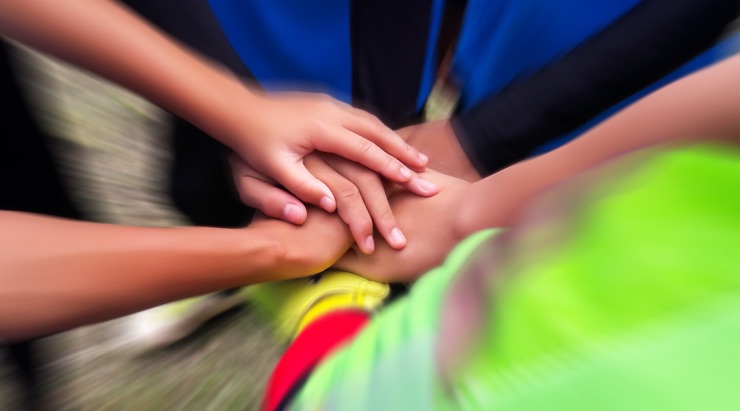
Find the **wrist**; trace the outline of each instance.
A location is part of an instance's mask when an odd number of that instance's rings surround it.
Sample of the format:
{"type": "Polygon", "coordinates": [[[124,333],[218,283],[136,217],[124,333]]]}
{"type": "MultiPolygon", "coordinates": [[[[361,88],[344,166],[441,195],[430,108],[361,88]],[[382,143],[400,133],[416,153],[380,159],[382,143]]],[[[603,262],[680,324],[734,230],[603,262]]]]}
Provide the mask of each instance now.
{"type": "Polygon", "coordinates": [[[194,288],[187,294],[197,294],[256,283],[269,280],[270,273],[279,259],[279,244],[253,232],[250,228],[238,229],[230,229],[199,227],[186,227],[182,228],[165,229],[162,236],[152,236],[148,247],[156,255],[171,262],[165,264],[173,274],[180,278],[180,286],[183,287],[187,284],[194,288]]]}
{"type": "Polygon", "coordinates": [[[558,164],[543,156],[516,164],[505,169],[467,187],[465,193],[460,196],[459,207],[460,212],[456,215],[454,226],[458,235],[465,237],[483,229],[510,226],[524,209],[531,203],[532,199],[552,185],[565,178],[567,171],[563,170],[558,164]]]}
{"type": "Polygon", "coordinates": [[[276,235],[275,231],[258,223],[252,223],[246,228],[229,230],[231,238],[230,242],[234,257],[234,270],[241,283],[238,285],[245,285],[277,280],[281,279],[289,258],[289,253],[283,241],[276,235]]]}

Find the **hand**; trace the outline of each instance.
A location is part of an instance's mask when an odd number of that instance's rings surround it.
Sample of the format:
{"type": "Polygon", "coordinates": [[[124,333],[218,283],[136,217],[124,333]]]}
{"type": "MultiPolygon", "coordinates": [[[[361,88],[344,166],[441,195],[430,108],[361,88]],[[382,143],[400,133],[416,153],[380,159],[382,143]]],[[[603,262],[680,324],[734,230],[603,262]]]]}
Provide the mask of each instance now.
{"type": "MultiPolygon", "coordinates": [[[[406,240],[398,225],[389,205],[384,184],[379,175],[356,163],[332,154],[314,152],[305,157],[304,163],[310,172],[329,187],[337,200],[337,209],[340,216],[349,227],[361,251],[370,254],[375,248],[373,236],[373,224],[377,226],[381,235],[392,248],[399,249],[406,245],[406,240]]],[[[298,224],[305,218],[303,205],[286,192],[275,185],[238,158],[232,157],[231,162],[235,177],[235,182],[243,202],[260,210],[271,217],[279,218],[298,224]]],[[[437,192],[437,187],[415,175],[409,184],[427,185],[428,192],[437,192]]]]}
{"type": "Polygon", "coordinates": [[[329,212],[335,211],[336,201],[331,190],[305,168],[304,159],[308,154],[316,150],[335,154],[361,164],[417,194],[427,196],[435,194],[415,183],[415,174],[410,168],[421,170],[429,160],[371,115],[326,96],[318,96],[305,93],[288,93],[269,96],[257,96],[258,101],[237,116],[236,127],[229,134],[233,137],[224,141],[257,172],[284,187],[302,201],[319,206],[329,212]]]}
{"type": "Polygon", "coordinates": [[[305,277],[325,270],[335,262],[348,250],[352,243],[351,235],[345,224],[335,215],[314,207],[309,207],[306,221],[303,225],[299,226],[280,220],[267,217],[263,215],[257,215],[247,229],[254,235],[269,239],[280,248],[277,259],[272,267],[266,271],[264,278],[256,278],[251,282],[266,281],[273,281],[285,279],[305,277]]]}
{"type": "Polygon", "coordinates": [[[333,266],[339,269],[346,270],[376,281],[389,282],[405,282],[412,281],[428,270],[440,264],[448,253],[463,237],[457,232],[454,224],[460,204],[466,200],[464,194],[469,184],[462,180],[431,171],[427,171],[422,176],[438,184],[442,190],[432,198],[422,198],[401,190],[391,195],[390,203],[401,228],[408,238],[408,244],[403,250],[394,250],[384,242],[379,242],[374,253],[370,255],[361,254],[351,249],[333,266]]]}
{"type": "MultiPolygon", "coordinates": [[[[379,175],[358,164],[334,155],[322,153],[313,153],[305,158],[305,165],[316,177],[325,182],[335,195],[337,199],[337,210],[342,220],[348,225],[357,245],[362,252],[368,254],[375,250],[375,242],[373,236],[373,224],[377,225],[380,234],[392,248],[399,249],[406,246],[406,239],[399,228],[389,204],[385,186],[379,175]]],[[[424,181],[417,177],[413,177],[419,181],[424,181]]]]}
{"type": "Polygon", "coordinates": [[[473,166],[460,144],[448,120],[439,120],[406,127],[398,130],[398,134],[414,147],[428,155],[429,159],[428,167],[447,175],[453,176],[469,182],[478,181],[481,177],[473,166]]]}

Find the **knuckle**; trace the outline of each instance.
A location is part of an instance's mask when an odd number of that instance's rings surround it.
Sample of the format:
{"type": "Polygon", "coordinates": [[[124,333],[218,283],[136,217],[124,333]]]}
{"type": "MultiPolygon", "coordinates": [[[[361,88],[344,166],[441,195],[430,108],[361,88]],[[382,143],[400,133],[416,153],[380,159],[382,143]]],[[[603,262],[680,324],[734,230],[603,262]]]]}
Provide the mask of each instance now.
{"type": "Polygon", "coordinates": [[[382,176],[371,168],[360,163],[347,161],[337,164],[337,170],[349,180],[361,188],[361,191],[370,190],[377,188],[382,188],[382,176]]]}
{"type": "Polygon", "coordinates": [[[314,130],[318,133],[322,133],[320,134],[326,133],[328,128],[327,125],[321,118],[317,117],[312,117],[309,121],[308,125],[309,124],[312,130],[314,130]]]}
{"type": "Polygon", "coordinates": [[[354,200],[360,198],[360,192],[356,185],[348,184],[343,186],[343,187],[339,189],[338,197],[339,197],[345,200],[354,200]]]}
{"type": "Polygon", "coordinates": [[[379,135],[383,135],[387,134],[388,129],[383,122],[380,121],[377,117],[373,116],[372,118],[372,122],[375,129],[375,132],[379,135]]]}
{"type": "Polygon", "coordinates": [[[320,98],[318,106],[321,111],[327,113],[337,114],[341,111],[340,108],[332,98],[328,96],[320,98]]]}
{"type": "Polygon", "coordinates": [[[377,188],[378,190],[382,190],[382,182],[378,174],[364,167],[359,169],[354,172],[354,180],[359,184],[366,188],[377,188]]]}
{"type": "Polygon", "coordinates": [[[390,207],[388,206],[384,206],[380,212],[379,211],[377,218],[381,221],[388,223],[386,222],[391,222],[395,220],[394,215],[390,207]]]}
{"type": "Polygon", "coordinates": [[[362,153],[366,154],[370,153],[374,150],[375,146],[375,144],[370,141],[366,140],[363,139],[361,143],[360,144],[360,149],[362,153]]]}

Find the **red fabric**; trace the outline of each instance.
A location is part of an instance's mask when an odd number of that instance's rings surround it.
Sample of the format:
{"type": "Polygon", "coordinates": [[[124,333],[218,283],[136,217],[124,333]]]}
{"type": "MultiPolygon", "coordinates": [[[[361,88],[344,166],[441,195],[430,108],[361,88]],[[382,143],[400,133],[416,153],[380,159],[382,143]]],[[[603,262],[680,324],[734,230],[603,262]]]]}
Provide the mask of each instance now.
{"type": "Polygon", "coordinates": [[[301,382],[318,363],[335,349],[355,336],[371,318],[368,312],[353,310],[331,312],[319,318],[307,326],[298,336],[286,351],[277,365],[270,378],[262,408],[266,411],[276,411],[283,400],[297,384],[301,382]]]}

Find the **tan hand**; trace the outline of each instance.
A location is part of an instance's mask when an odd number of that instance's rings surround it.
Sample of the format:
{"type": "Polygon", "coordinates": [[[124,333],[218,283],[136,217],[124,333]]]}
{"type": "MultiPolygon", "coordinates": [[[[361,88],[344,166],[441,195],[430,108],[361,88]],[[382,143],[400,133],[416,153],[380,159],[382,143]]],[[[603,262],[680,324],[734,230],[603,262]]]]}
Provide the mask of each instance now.
{"type": "Polygon", "coordinates": [[[440,264],[448,253],[461,238],[454,225],[457,210],[465,200],[464,193],[469,184],[462,180],[431,171],[422,174],[423,177],[437,183],[442,190],[432,198],[422,198],[403,191],[395,192],[390,198],[391,206],[400,226],[408,239],[408,244],[403,250],[394,250],[384,242],[378,242],[375,252],[369,255],[359,253],[352,249],[335,264],[336,268],[353,272],[373,280],[387,282],[404,282],[413,281],[429,269],[440,264]]]}
{"type": "Polygon", "coordinates": [[[439,120],[406,127],[396,131],[408,143],[429,157],[428,167],[445,174],[471,182],[478,181],[481,177],[473,166],[460,144],[448,120],[439,120]]]}
{"type": "MultiPolygon", "coordinates": [[[[406,240],[397,223],[388,201],[384,183],[379,175],[356,163],[332,154],[314,152],[305,157],[304,164],[313,175],[329,187],[337,201],[337,210],[341,218],[349,227],[362,252],[371,253],[375,248],[373,236],[373,226],[377,226],[382,237],[395,249],[403,248],[406,244],[406,240]]],[[[234,156],[231,160],[237,188],[243,201],[270,216],[299,224],[305,219],[305,209],[302,203],[234,156]]],[[[439,190],[429,182],[416,175],[408,183],[431,194],[439,190]]]]}
{"type": "Polygon", "coordinates": [[[352,243],[352,237],[344,222],[335,214],[331,214],[314,207],[309,207],[306,221],[303,225],[299,226],[280,220],[258,215],[249,226],[249,230],[273,241],[276,246],[280,248],[279,257],[272,268],[265,273],[265,278],[255,280],[268,281],[303,277],[321,272],[333,264],[348,250],[352,243]]]}

